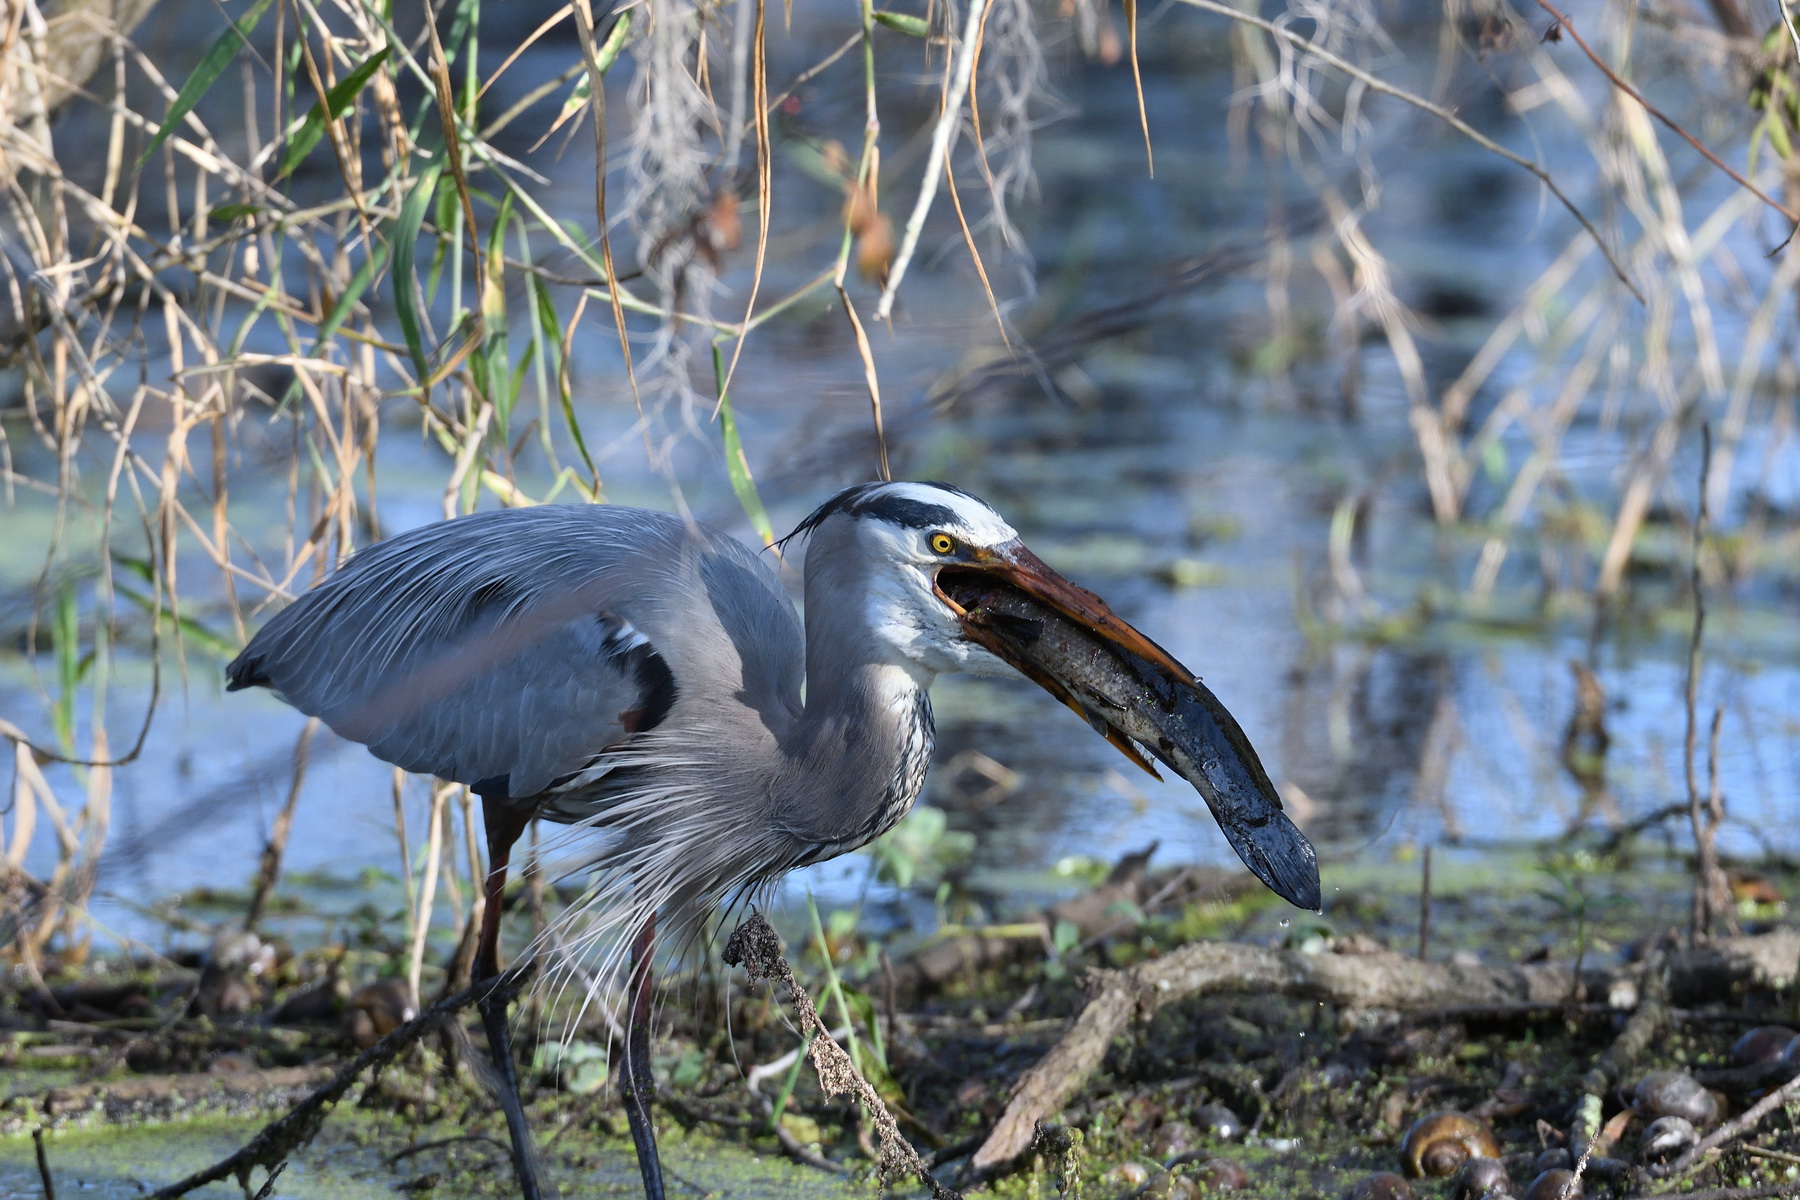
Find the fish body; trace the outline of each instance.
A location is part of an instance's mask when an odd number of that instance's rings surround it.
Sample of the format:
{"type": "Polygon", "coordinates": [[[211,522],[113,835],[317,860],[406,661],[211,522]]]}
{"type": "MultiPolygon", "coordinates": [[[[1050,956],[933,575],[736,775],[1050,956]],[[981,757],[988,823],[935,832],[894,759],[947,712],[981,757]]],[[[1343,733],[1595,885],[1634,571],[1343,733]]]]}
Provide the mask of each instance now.
{"type": "Polygon", "coordinates": [[[1271,889],[1297,907],[1318,911],[1322,900],[1315,849],[1284,812],[1277,792],[1240,724],[1206,686],[1153,643],[1148,643],[1165,661],[1158,663],[1115,641],[1104,640],[1056,608],[988,575],[943,571],[937,587],[960,608],[965,629],[991,651],[1054,694],[1142,768],[1156,774],[1139,747],[1190,782],[1206,802],[1227,839],[1246,866],[1271,889]]]}

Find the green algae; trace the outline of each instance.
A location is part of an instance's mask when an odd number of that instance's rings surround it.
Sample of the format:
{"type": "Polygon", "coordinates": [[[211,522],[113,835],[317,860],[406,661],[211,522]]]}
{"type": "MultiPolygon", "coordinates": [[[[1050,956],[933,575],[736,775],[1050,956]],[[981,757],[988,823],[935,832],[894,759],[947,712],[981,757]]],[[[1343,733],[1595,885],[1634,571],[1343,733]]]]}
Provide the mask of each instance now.
{"type": "MultiPolygon", "coordinates": [[[[466,1128],[448,1122],[417,1124],[388,1115],[352,1111],[335,1113],[314,1143],[293,1156],[271,1193],[271,1200],[391,1200],[396,1194],[508,1197],[514,1189],[498,1119],[466,1128]]],[[[55,1131],[44,1141],[58,1195],[107,1200],[132,1200],[229,1156],[262,1128],[259,1120],[217,1118],[154,1126],[55,1131]]],[[[663,1159],[673,1190],[687,1195],[766,1200],[803,1200],[872,1195],[873,1189],[700,1133],[688,1133],[671,1124],[662,1135],[663,1159]]],[[[631,1141],[567,1127],[539,1132],[540,1145],[554,1138],[554,1152],[544,1155],[545,1176],[565,1196],[607,1200],[642,1197],[631,1141]]],[[[0,1197],[41,1195],[31,1137],[0,1138],[0,1197]]],[[[241,1200],[243,1193],[230,1181],[195,1190],[197,1200],[241,1200]]],[[[260,1169],[252,1175],[252,1190],[265,1179],[260,1169]]]]}

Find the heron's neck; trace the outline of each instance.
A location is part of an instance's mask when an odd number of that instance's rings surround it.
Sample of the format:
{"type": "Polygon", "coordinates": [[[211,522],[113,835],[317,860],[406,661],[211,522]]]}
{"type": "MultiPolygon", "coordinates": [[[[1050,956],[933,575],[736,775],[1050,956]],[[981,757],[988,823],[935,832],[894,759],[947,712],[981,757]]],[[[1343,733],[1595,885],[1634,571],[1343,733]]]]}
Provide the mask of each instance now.
{"type": "Polygon", "coordinates": [[[874,630],[838,614],[820,630],[818,621],[808,621],[806,703],[796,736],[790,740],[783,803],[786,823],[795,835],[835,854],[862,844],[886,830],[910,809],[922,786],[935,737],[927,690],[932,677],[912,664],[900,665],[890,660],[874,630]]]}

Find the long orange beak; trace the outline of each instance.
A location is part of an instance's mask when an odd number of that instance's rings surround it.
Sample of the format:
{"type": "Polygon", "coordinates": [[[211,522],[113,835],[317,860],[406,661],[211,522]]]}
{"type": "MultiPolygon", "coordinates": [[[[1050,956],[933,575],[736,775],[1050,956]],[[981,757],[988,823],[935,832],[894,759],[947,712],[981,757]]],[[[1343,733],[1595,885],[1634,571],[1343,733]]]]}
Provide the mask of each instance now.
{"type": "Polygon", "coordinates": [[[1042,632],[1026,628],[1030,613],[1009,612],[1002,601],[1006,586],[1040,602],[1096,636],[1098,645],[1113,645],[1163,669],[1171,680],[1190,684],[1197,682],[1189,671],[1163,649],[1114,613],[1099,596],[1067,580],[1019,542],[969,563],[940,569],[934,591],[957,615],[966,635],[1032,679],[1088,722],[1130,760],[1157,779],[1162,778],[1129,737],[1096,715],[1063,677],[1066,672],[1053,670],[1025,650],[1040,638],[1042,632]]]}
{"type": "Polygon", "coordinates": [[[1018,542],[939,569],[933,589],[957,617],[965,635],[1017,669],[1069,706],[1133,762],[1156,776],[1146,752],[1189,780],[1204,798],[1231,845],[1246,865],[1276,893],[1301,908],[1318,910],[1321,894],[1314,848],[1282,810],[1279,796],[1242,728],[1204,684],[1161,647],[1115,614],[1099,597],[1062,577],[1018,542]]]}

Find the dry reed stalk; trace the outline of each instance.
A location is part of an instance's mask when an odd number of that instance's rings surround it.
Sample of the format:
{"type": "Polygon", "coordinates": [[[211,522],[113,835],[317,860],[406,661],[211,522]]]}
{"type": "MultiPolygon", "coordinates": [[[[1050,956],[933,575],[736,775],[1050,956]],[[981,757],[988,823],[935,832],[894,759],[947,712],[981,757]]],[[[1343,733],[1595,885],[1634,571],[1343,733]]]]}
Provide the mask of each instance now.
{"type": "Polygon", "coordinates": [[[987,0],[969,0],[961,37],[954,57],[946,66],[946,97],[934,127],[923,180],[913,209],[905,225],[900,245],[875,310],[876,319],[883,322],[890,318],[895,297],[916,250],[926,216],[936,195],[952,136],[959,124],[963,99],[971,84],[981,25],[987,0]]]}
{"type": "Polygon", "coordinates": [[[1691,831],[1696,845],[1690,928],[1690,945],[1699,946],[1711,939],[1714,927],[1730,910],[1730,892],[1717,858],[1716,836],[1723,819],[1723,802],[1717,786],[1716,765],[1722,709],[1714,714],[1711,742],[1714,771],[1710,782],[1708,800],[1703,801],[1697,778],[1698,699],[1703,665],[1706,606],[1701,558],[1709,530],[1708,496],[1712,458],[1711,426],[1703,423],[1698,503],[1692,536],[1690,580],[1694,610],[1684,691],[1685,726],[1683,760],[1691,831]]]}
{"type": "Polygon", "coordinates": [[[416,908],[413,912],[407,976],[409,988],[414,1004],[419,1003],[422,966],[433,913],[442,856],[448,792],[452,786],[434,781],[430,789],[426,847],[416,908]]]}

